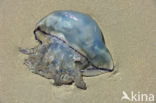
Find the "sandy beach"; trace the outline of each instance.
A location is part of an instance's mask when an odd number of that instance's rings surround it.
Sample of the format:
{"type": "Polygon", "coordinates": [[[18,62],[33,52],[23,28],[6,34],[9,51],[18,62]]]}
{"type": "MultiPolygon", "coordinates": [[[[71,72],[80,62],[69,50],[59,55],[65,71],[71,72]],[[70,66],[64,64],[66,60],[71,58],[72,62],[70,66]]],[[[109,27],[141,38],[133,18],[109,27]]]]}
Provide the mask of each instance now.
{"type": "Polygon", "coordinates": [[[156,0],[87,0],[0,0],[0,103],[142,103],[134,101],[121,100],[122,95],[123,96],[122,92],[124,91],[130,96],[132,91],[138,95],[145,94],[151,94],[155,96],[155,101],[146,101],[143,103],[156,103],[156,34],[156,0]],[[23,63],[26,56],[18,52],[18,47],[30,48],[38,44],[35,40],[33,35],[33,31],[37,22],[43,17],[51,12],[56,10],[73,10],[86,13],[95,19],[99,25],[103,33],[107,47],[108,47],[112,55],[115,65],[115,71],[113,72],[94,77],[84,77],[84,81],[86,82],[87,86],[87,90],[81,90],[77,88],[73,85],[66,85],[58,87],[52,85],[53,80],[49,80],[42,77],[38,75],[31,73],[23,63]]]}

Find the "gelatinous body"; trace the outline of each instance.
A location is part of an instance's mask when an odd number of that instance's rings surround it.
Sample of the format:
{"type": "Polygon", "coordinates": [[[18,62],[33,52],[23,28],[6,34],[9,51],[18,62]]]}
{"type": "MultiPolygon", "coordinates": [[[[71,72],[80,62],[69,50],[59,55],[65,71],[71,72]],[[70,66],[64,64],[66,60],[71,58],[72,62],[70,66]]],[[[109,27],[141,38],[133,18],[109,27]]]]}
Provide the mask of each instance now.
{"type": "Polygon", "coordinates": [[[41,20],[37,25],[35,31],[34,29],[35,38],[40,42],[39,46],[35,47],[31,49],[20,49],[21,52],[29,55],[28,59],[25,60],[25,63],[32,72],[39,74],[47,78],[53,78],[55,82],[56,85],[69,84],[75,81],[75,85],[79,88],[86,89],[86,85],[83,80],[82,76],[95,76],[113,70],[113,63],[112,58],[107,48],[106,48],[103,36],[98,26],[94,20],[89,16],[85,14],[73,11],[56,11],[41,19],[41,20]]]}

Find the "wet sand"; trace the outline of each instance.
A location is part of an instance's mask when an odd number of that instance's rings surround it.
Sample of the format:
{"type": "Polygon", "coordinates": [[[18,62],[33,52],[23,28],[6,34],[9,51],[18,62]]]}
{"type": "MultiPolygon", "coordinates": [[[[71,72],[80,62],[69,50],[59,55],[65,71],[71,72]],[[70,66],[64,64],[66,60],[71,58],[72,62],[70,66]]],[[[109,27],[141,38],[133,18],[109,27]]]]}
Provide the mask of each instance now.
{"type": "Polygon", "coordinates": [[[125,100],[121,101],[122,91],[124,91],[130,96],[131,91],[149,94],[151,93],[156,96],[156,26],[156,0],[119,0],[121,1],[113,0],[70,0],[0,0],[0,69],[0,103],[122,103],[130,103],[130,101],[125,100]],[[33,36],[33,29],[35,28],[35,24],[43,17],[54,10],[74,10],[86,13],[95,18],[95,19],[100,26],[104,35],[107,47],[108,47],[113,57],[115,65],[115,71],[112,73],[108,73],[100,76],[87,78],[85,77],[84,79],[87,84],[87,90],[83,90],[77,89],[74,85],[57,87],[52,85],[53,80],[49,80],[42,77],[34,74],[29,71],[23,63],[26,56],[18,52],[18,47],[24,47],[28,48],[32,47],[37,44],[33,36]]]}

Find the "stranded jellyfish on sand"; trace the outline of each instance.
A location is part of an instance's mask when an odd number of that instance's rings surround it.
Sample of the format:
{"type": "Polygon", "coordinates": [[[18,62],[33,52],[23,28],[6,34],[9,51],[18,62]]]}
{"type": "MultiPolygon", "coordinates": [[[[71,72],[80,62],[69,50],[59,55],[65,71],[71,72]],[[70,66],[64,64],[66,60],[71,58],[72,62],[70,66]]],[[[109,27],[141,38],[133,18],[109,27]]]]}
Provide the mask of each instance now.
{"type": "Polygon", "coordinates": [[[74,82],[77,87],[82,89],[86,89],[87,88],[85,82],[84,82],[82,77],[85,76],[96,76],[104,73],[113,71],[113,61],[109,51],[106,47],[105,43],[104,38],[99,27],[95,21],[89,16],[85,14],[79,12],[73,11],[64,10],[60,11],[55,11],[43,18],[38,22],[34,31],[34,34],[35,38],[39,43],[39,45],[33,48],[29,49],[20,49],[19,51],[23,53],[28,55],[28,57],[24,62],[27,67],[34,73],[38,74],[46,78],[53,79],[54,79],[54,84],[58,86],[64,84],[70,84],[74,82]]]}

